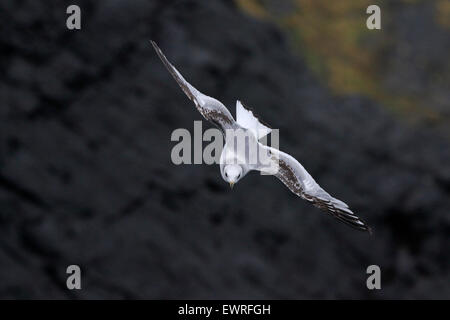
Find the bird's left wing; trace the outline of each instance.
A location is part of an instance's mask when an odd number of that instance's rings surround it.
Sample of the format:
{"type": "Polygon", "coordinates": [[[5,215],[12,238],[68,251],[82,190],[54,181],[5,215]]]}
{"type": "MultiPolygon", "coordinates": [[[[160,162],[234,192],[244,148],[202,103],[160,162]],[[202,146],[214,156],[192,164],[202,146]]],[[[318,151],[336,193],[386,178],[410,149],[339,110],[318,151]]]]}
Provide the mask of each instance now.
{"type": "Polygon", "coordinates": [[[151,40],[151,43],[162,62],[184,92],[195,105],[198,110],[206,120],[210,121],[225,133],[225,130],[235,128],[237,125],[229,110],[219,101],[200,92],[184,79],[177,69],[170,63],[155,42],[151,40]]]}
{"type": "Polygon", "coordinates": [[[276,149],[270,147],[266,147],[272,160],[277,162],[276,166],[278,167],[274,175],[286,185],[293,193],[310,202],[315,206],[330,214],[339,220],[357,229],[371,233],[370,228],[357,216],[351,211],[346,203],[333,197],[320,187],[306,170],[296,159],[289,155],[276,149]]]}

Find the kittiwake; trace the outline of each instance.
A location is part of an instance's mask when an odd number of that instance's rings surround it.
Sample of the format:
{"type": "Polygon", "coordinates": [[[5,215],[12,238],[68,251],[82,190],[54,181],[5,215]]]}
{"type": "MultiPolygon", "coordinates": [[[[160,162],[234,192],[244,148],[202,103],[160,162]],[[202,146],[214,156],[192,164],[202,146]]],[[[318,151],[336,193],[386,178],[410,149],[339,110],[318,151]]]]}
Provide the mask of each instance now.
{"type": "Polygon", "coordinates": [[[369,227],[357,216],[351,211],[346,203],[333,197],[320,187],[312,177],[300,163],[290,155],[279,150],[262,144],[259,140],[272,130],[258,118],[253,111],[246,107],[238,100],[236,104],[236,122],[226,107],[218,100],[202,93],[188,83],[180,73],[167,59],[155,42],[150,41],[162,62],[184,92],[194,103],[197,109],[205,119],[210,121],[221,130],[226,142],[220,158],[220,169],[222,177],[232,187],[249,172],[254,170],[273,175],[283,182],[294,194],[304,199],[343,222],[359,230],[371,232],[369,227]],[[243,148],[236,148],[235,139],[238,132],[244,132],[247,136],[243,148]],[[256,161],[248,161],[256,154],[256,161]]]}

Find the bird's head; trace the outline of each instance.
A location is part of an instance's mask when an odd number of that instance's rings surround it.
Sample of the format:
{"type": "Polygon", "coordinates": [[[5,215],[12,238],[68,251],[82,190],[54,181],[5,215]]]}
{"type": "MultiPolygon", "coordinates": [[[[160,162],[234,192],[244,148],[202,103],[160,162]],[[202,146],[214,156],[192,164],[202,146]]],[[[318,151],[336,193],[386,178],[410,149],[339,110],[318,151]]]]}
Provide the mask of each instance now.
{"type": "Polygon", "coordinates": [[[224,167],[222,175],[223,179],[229,183],[231,188],[232,188],[234,184],[238,182],[243,176],[243,171],[241,166],[236,164],[229,164],[224,167]]]}

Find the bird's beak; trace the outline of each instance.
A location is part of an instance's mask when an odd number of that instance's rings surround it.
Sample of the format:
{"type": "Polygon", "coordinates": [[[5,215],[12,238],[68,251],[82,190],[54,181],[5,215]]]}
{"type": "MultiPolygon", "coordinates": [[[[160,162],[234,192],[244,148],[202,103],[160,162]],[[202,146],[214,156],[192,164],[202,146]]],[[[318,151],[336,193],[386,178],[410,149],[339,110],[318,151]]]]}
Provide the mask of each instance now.
{"type": "Polygon", "coordinates": [[[230,183],[230,188],[233,189],[234,183],[235,182],[230,182],[229,185],[230,183]]]}

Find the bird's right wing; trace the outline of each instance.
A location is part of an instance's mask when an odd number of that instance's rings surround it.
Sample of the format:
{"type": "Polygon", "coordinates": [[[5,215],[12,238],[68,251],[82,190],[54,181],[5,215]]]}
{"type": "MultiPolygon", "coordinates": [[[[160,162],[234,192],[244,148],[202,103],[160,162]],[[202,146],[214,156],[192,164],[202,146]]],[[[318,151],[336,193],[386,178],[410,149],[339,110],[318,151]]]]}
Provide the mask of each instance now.
{"type": "Polygon", "coordinates": [[[286,185],[293,193],[310,202],[315,206],[330,214],[339,220],[359,230],[371,232],[370,228],[357,216],[351,211],[346,203],[333,197],[320,187],[306,170],[296,159],[289,155],[276,149],[270,147],[266,147],[273,161],[277,161],[278,170],[275,171],[274,175],[286,185]]]}
{"type": "Polygon", "coordinates": [[[151,43],[162,62],[184,92],[195,105],[198,110],[206,120],[210,121],[225,133],[225,130],[235,128],[237,124],[228,109],[219,101],[200,92],[184,79],[182,75],[178,71],[167,59],[155,42],[151,40],[151,43]]]}

